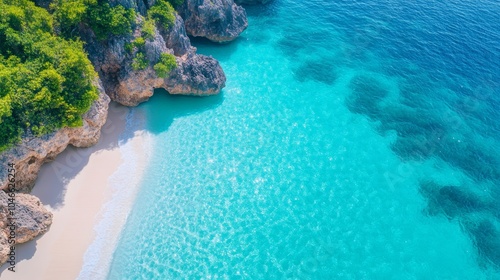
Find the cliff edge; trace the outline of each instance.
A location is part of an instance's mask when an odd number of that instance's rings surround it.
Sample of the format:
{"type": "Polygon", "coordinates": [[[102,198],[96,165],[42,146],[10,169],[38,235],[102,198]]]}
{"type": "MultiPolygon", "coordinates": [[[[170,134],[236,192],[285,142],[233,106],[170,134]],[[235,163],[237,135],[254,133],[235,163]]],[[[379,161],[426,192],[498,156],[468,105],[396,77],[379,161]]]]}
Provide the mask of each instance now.
{"type": "Polygon", "coordinates": [[[52,215],[35,196],[29,194],[34,184],[42,164],[52,160],[69,145],[77,147],[86,147],[96,144],[99,140],[101,129],[106,121],[108,110],[109,99],[100,85],[100,96],[92,105],[89,111],[84,115],[83,126],[74,128],[64,128],[50,134],[39,137],[25,137],[20,144],[0,154],[0,205],[0,265],[8,260],[11,247],[29,241],[48,230],[52,222],[52,215]],[[7,193],[9,186],[9,173],[15,175],[15,193],[7,193]],[[15,172],[8,172],[9,164],[13,164],[15,172]],[[9,243],[13,239],[15,244],[9,243]],[[10,223],[14,220],[14,225],[10,223]],[[15,220],[8,219],[15,218],[15,220]]]}
{"type": "Polygon", "coordinates": [[[88,112],[83,115],[83,126],[72,128],[63,128],[53,133],[38,137],[24,137],[21,143],[6,151],[0,153],[0,189],[6,191],[8,187],[8,164],[13,163],[15,167],[15,188],[18,192],[29,193],[34,185],[38,173],[43,163],[51,161],[69,145],[77,147],[88,147],[97,143],[99,139],[102,126],[106,121],[110,99],[104,92],[101,86],[99,86],[100,92],[99,98],[94,102],[88,112]]]}
{"type": "MultiPolygon", "coordinates": [[[[98,86],[99,96],[83,116],[83,126],[71,128],[67,127],[40,137],[24,135],[20,143],[0,154],[0,191],[0,221],[0,265],[9,259],[11,230],[10,218],[14,215],[17,219],[15,232],[17,244],[26,242],[47,231],[52,223],[52,215],[42,204],[38,198],[29,194],[35,183],[39,171],[43,163],[51,161],[69,145],[77,147],[87,147],[98,143],[101,129],[106,121],[109,101],[113,100],[125,106],[135,106],[149,99],[156,88],[162,88],[171,94],[198,95],[211,95],[219,93],[225,85],[226,77],[218,61],[211,57],[197,54],[187,35],[204,37],[215,42],[228,42],[234,40],[247,28],[248,24],[245,10],[232,0],[185,0],[176,10],[172,24],[167,27],[157,24],[149,26],[148,37],[144,36],[147,26],[148,10],[156,4],[158,0],[108,0],[110,7],[119,5],[135,11],[135,21],[132,25],[132,34],[113,36],[103,39],[98,37],[88,25],[80,23],[77,31],[90,60],[99,76],[98,86]],[[175,66],[161,76],[156,67],[165,57],[175,59],[175,66]],[[9,193],[9,163],[15,166],[15,193],[9,193]],[[15,206],[11,201],[15,196],[15,206]]],[[[240,4],[264,3],[269,0],[235,0],[240,4]]],[[[35,0],[37,6],[49,9],[50,0],[35,0]]]]}
{"type": "Polygon", "coordinates": [[[111,99],[125,106],[135,106],[149,99],[156,88],[162,88],[171,94],[198,95],[211,95],[219,93],[225,85],[226,77],[218,61],[211,57],[197,54],[196,48],[192,47],[184,27],[184,22],[181,17],[176,14],[174,24],[167,29],[155,25],[153,35],[145,40],[142,36],[145,18],[139,15],[136,19],[137,23],[131,35],[111,38],[104,41],[98,41],[90,28],[81,27],[82,39],[87,42],[85,47],[90,59],[103,82],[104,87],[111,99]],[[169,72],[167,76],[161,78],[153,67],[161,60],[162,53],[175,56],[176,67],[169,72]],[[134,62],[139,56],[144,57],[144,64],[139,69],[134,67],[134,62]],[[135,46],[137,41],[141,41],[140,46],[135,46]]]}

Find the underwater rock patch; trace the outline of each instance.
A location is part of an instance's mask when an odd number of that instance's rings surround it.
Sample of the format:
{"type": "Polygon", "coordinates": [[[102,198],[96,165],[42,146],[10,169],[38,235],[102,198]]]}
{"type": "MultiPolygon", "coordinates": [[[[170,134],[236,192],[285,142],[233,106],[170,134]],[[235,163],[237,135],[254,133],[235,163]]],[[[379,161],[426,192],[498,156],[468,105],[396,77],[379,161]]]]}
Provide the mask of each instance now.
{"type": "Polygon", "coordinates": [[[388,90],[377,80],[375,78],[364,75],[358,75],[351,80],[349,87],[351,91],[350,95],[346,99],[346,104],[349,110],[354,113],[366,115],[372,119],[376,119],[380,118],[381,111],[381,107],[379,104],[388,94],[388,90]]]}
{"type": "Polygon", "coordinates": [[[298,81],[303,82],[307,80],[313,80],[324,83],[330,85],[334,83],[337,78],[337,75],[335,71],[333,63],[327,59],[320,59],[322,60],[305,61],[295,72],[295,76],[298,81]]]}

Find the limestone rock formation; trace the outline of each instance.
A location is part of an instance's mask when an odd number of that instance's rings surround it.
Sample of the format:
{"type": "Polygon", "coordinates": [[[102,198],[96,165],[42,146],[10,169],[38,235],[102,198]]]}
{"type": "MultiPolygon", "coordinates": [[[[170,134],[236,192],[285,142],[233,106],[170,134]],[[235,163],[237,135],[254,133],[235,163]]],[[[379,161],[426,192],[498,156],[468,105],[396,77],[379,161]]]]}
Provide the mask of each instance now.
{"type": "Polygon", "coordinates": [[[91,30],[82,27],[82,38],[87,42],[86,49],[90,58],[103,82],[106,91],[111,99],[127,106],[135,106],[151,97],[155,88],[163,88],[172,94],[205,95],[217,94],[225,85],[226,77],[218,62],[213,58],[195,54],[196,49],[192,47],[186,34],[182,18],[176,15],[175,25],[168,30],[156,29],[152,39],[147,39],[141,49],[136,48],[132,51],[127,51],[127,44],[131,44],[137,38],[141,36],[141,25],[142,17],[137,18],[138,23],[132,35],[111,38],[103,42],[96,40],[91,30]],[[153,67],[159,60],[162,53],[176,54],[177,67],[165,78],[158,77],[153,67]],[[148,65],[142,69],[132,69],[133,59],[140,53],[144,54],[148,65]]]}
{"type": "Polygon", "coordinates": [[[0,263],[7,261],[10,253],[10,246],[17,246],[17,244],[24,243],[33,239],[37,236],[46,232],[51,224],[53,215],[48,210],[44,208],[39,199],[34,196],[29,194],[17,193],[12,197],[3,191],[0,191],[0,263]],[[16,241],[14,245],[8,243],[9,239],[16,241]],[[11,226],[16,231],[11,233],[11,226]],[[10,218],[16,218],[12,221],[10,218]]]}
{"type": "MultiPolygon", "coordinates": [[[[90,59],[99,75],[99,97],[83,117],[83,127],[63,128],[53,133],[39,137],[25,136],[20,143],[8,150],[0,153],[0,264],[6,262],[10,248],[8,241],[9,236],[8,215],[8,163],[14,163],[16,171],[16,210],[17,220],[16,243],[26,242],[47,231],[52,221],[52,214],[46,210],[37,198],[27,193],[31,191],[42,164],[52,160],[69,145],[77,147],[87,147],[98,143],[101,129],[106,121],[110,98],[126,106],[134,106],[146,100],[152,95],[155,88],[165,88],[170,94],[210,95],[219,93],[225,85],[226,77],[218,61],[211,57],[196,54],[196,48],[192,47],[185,30],[194,36],[202,36],[217,42],[224,42],[234,40],[248,25],[244,9],[230,0],[186,0],[180,9],[189,21],[185,22],[177,13],[174,25],[167,29],[160,27],[155,28],[153,38],[145,40],[143,45],[134,45],[136,39],[143,36],[141,26],[148,9],[157,1],[153,0],[109,0],[112,6],[120,4],[127,8],[133,8],[138,12],[133,34],[124,36],[113,36],[100,42],[89,27],[83,24],[79,25],[80,37],[85,43],[85,47],[90,59]],[[153,67],[164,53],[175,55],[177,66],[164,78],[159,77],[153,67]],[[147,64],[138,68],[131,65],[139,52],[147,64]]],[[[37,5],[47,8],[50,0],[35,0],[37,5]]]]}
{"type": "Polygon", "coordinates": [[[162,28],[160,28],[160,32],[165,41],[167,47],[173,50],[174,55],[179,56],[185,55],[189,52],[195,52],[195,48],[191,46],[190,40],[186,33],[184,22],[182,18],[176,13],[176,19],[174,24],[169,30],[165,30],[162,28]]]}
{"type": "Polygon", "coordinates": [[[33,186],[39,170],[43,163],[53,160],[61,152],[70,144],[76,147],[87,147],[97,143],[100,136],[101,128],[106,121],[108,109],[109,98],[104,92],[101,85],[99,98],[93,103],[89,111],[83,117],[83,126],[72,128],[64,128],[50,134],[39,137],[27,137],[23,138],[21,143],[6,151],[0,154],[0,190],[6,190],[8,187],[8,163],[14,163],[16,171],[16,189],[21,192],[29,192],[33,186]]]}
{"type": "Polygon", "coordinates": [[[235,0],[235,3],[241,5],[252,5],[261,4],[265,4],[269,2],[271,2],[271,0],[235,0]]]}
{"type": "Polygon", "coordinates": [[[217,60],[206,56],[191,53],[177,59],[178,67],[172,71],[170,77],[164,79],[162,87],[166,89],[171,94],[196,95],[213,95],[219,93],[225,85],[226,79],[225,75],[217,60]]]}
{"type": "Polygon", "coordinates": [[[179,12],[185,22],[186,29],[189,35],[200,37],[204,37],[212,41],[219,42],[226,42],[231,41],[238,37],[248,26],[247,18],[245,10],[240,6],[235,4],[232,0],[185,0],[183,5],[179,8],[179,12]]]}

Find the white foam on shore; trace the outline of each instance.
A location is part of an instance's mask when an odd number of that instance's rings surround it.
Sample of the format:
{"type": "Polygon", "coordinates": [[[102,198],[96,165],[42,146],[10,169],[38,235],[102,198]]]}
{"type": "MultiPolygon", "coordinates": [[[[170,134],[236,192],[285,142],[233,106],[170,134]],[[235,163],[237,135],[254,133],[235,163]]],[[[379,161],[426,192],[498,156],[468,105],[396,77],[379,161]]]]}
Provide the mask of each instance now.
{"type": "Polygon", "coordinates": [[[127,116],[125,131],[120,135],[119,148],[123,162],[112,176],[109,177],[108,183],[111,187],[112,197],[103,206],[100,211],[100,221],[94,226],[95,236],[94,240],[85,253],[82,268],[77,279],[81,280],[94,279],[92,280],[106,279],[112,259],[113,254],[136,197],[146,165],[150,156],[153,139],[152,135],[142,130],[136,131],[144,126],[144,119],[133,108],[127,116]]]}

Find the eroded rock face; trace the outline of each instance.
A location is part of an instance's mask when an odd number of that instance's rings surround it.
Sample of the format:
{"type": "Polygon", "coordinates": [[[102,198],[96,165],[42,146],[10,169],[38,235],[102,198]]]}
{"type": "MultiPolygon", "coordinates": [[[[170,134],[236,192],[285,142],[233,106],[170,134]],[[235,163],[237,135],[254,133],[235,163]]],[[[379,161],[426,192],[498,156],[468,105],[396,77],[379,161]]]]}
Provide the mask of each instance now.
{"type": "Polygon", "coordinates": [[[23,192],[29,192],[33,186],[37,177],[39,170],[43,163],[51,161],[69,145],[77,147],[87,147],[93,145],[98,142],[100,135],[101,128],[104,124],[107,118],[108,106],[110,99],[104,92],[101,85],[99,86],[100,92],[99,98],[92,105],[89,111],[83,117],[83,126],[74,128],[64,128],[50,134],[39,137],[29,137],[22,139],[21,143],[6,151],[0,154],[0,190],[6,190],[8,187],[8,164],[11,163],[15,164],[16,173],[15,176],[16,190],[23,192]]]}
{"type": "Polygon", "coordinates": [[[153,40],[146,40],[144,45],[141,50],[137,49],[130,51],[126,50],[127,44],[131,44],[136,38],[141,36],[141,31],[138,25],[132,36],[122,37],[113,37],[106,41],[102,42],[98,41],[90,30],[84,30],[86,44],[86,49],[92,62],[102,81],[106,92],[114,101],[126,106],[135,106],[147,100],[152,96],[154,88],[161,87],[162,79],[158,78],[152,67],[159,60],[161,53],[170,53],[162,37],[156,29],[153,40]],[[143,53],[148,62],[147,68],[140,70],[134,70],[132,66],[133,61],[139,52],[143,53]]]}
{"type": "Polygon", "coordinates": [[[225,85],[226,79],[225,75],[217,60],[207,56],[191,53],[177,59],[177,68],[173,70],[170,76],[163,80],[162,87],[166,89],[171,94],[194,95],[211,95],[218,94],[225,85]]]}
{"type": "Polygon", "coordinates": [[[271,0],[235,0],[235,3],[241,5],[250,5],[265,4],[269,2],[271,2],[271,0]]]}
{"type": "Polygon", "coordinates": [[[8,260],[11,244],[8,243],[9,237],[16,242],[13,246],[17,246],[17,244],[24,243],[33,239],[37,236],[46,232],[51,224],[53,215],[45,208],[37,197],[29,194],[16,193],[15,195],[11,196],[3,191],[0,191],[0,264],[8,260]],[[10,231],[14,229],[16,233],[10,231]],[[15,220],[8,219],[15,218],[15,220]],[[11,222],[13,222],[13,227],[11,222]]]}
{"type": "MultiPolygon", "coordinates": [[[[187,25],[193,27],[191,34],[206,37],[213,41],[222,42],[233,40],[247,27],[246,12],[231,0],[186,0],[185,8],[192,24],[185,24],[180,16],[176,15],[175,24],[167,30],[156,28],[153,38],[146,40],[143,46],[130,49],[130,45],[136,38],[141,37],[141,22],[149,7],[154,4],[156,0],[110,0],[111,5],[121,4],[126,7],[136,9],[139,13],[133,34],[128,36],[111,37],[105,41],[98,41],[91,30],[85,24],[80,24],[80,34],[90,59],[99,75],[99,97],[84,116],[83,126],[75,128],[64,128],[50,134],[39,137],[25,137],[20,144],[0,154],[0,264],[7,260],[10,246],[8,242],[10,231],[8,223],[9,214],[8,209],[9,195],[5,192],[8,188],[8,163],[14,163],[16,171],[16,215],[17,220],[16,243],[24,243],[47,231],[52,221],[52,214],[45,209],[39,199],[27,193],[31,191],[42,164],[52,160],[69,145],[77,147],[87,147],[98,143],[101,129],[106,120],[110,98],[126,106],[134,106],[146,100],[152,95],[155,88],[165,88],[170,94],[210,95],[219,93],[225,85],[226,77],[220,65],[214,58],[196,54],[196,48],[192,47],[186,32],[187,25]],[[176,56],[177,67],[164,78],[158,77],[153,67],[159,60],[162,53],[168,53],[176,56]],[[144,55],[147,60],[147,66],[133,70],[132,63],[138,52],[144,55]],[[194,32],[198,28],[200,33],[194,32]]],[[[46,6],[49,1],[37,0],[37,5],[46,6]]]]}
{"type": "Polygon", "coordinates": [[[187,36],[183,19],[176,13],[176,18],[175,23],[169,30],[165,30],[160,27],[160,32],[163,37],[168,48],[172,48],[174,55],[179,56],[185,55],[189,52],[195,52],[196,50],[191,44],[189,37],[187,36]]]}
{"type": "Polygon", "coordinates": [[[92,105],[90,109],[83,117],[83,126],[74,128],[64,128],[50,134],[39,137],[25,137],[20,144],[0,154],[0,265],[7,260],[11,244],[7,244],[10,233],[10,227],[8,218],[12,216],[9,210],[13,210],[16,224],[15,239],[16,244],[26,242],[47,231],[52,222],[52,213],[45,209],[38,198],[25,192],[30,191],[34,184],[42,164],[52,160],[70,144],[77,147],[86,147],[96,144],[99,139],[101,129],[107,119],[108,106],[110,99],[105,93],[101,85],[99,85],[100,94],[98,99],[92,105]],[[8,163],[13,163],[15,168],[15,188],[18,192],[10,196],[5,191],[9,188],[8,175],[8,163]],[[9,204],[14,195],[14,209],[9,204]]]}
{"type": "Polygon", "coordinates": [[[196,54],[196,49],[192,47],[186,34],[182,18],[177,15],[175,25],[168,30],[155,29],[154,38],[146,40],[144,46],[129,51],[126,46],[141,36],[140,23],[143,17],[138,17],[136,28],[131,36],[111,38],[104,42],[97,41],[90,30],[82,30],[84,40],[88,42],[86,48],[90,58],[103,82],[106,91],[112,100],[116,101],[125,106],[135,106],[151,97],[155,88],[163,88],[172,94],[203,95],[217,94],[225,85],[226,77],[218,62],[214,58],[196,54]],[[153,67],[159,60],[162,53],[176,54],[177,67],[165,78],[158,77],[153,67]],[[142,69],[133,69],[133,60],[139,53],[144,54],[148,65],[142,69]]]}
{"type": "Polygon", "coordinates": [[[245,10],[240,6],[235,4],[232,0],[185,0],[183,5],[179,8],[179,12],[185,22],[186,29],[189,35],[200,37],[204,37],[212,41],[219,42],[226,42],[231,41],[238,37],[248,26],[247,18],[245,10]]]}

